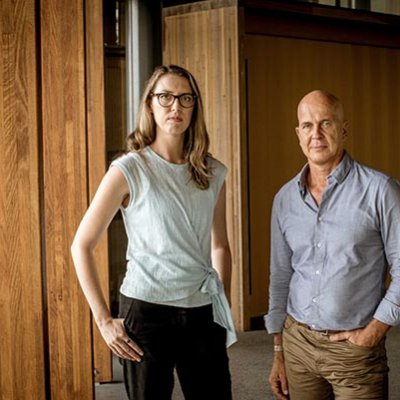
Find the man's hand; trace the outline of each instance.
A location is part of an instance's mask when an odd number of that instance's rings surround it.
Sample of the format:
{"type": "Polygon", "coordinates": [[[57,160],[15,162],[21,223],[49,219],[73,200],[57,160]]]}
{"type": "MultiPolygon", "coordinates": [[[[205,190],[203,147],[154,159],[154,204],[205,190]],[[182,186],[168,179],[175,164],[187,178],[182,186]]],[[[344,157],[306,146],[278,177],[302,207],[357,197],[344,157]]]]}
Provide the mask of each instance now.
{"type": "Polygon", "coordinates": [[[330,341],[343,341],[347,340],[352,343],[358,346],[364,347],[371,348],[378,345],[390,328],[390,326],[379,321],[374,319],[364,328],[356,329],[351,331],[347,331],[336,334],[330,336],[330,341]]]}
{"type": "Polygon", "coordinates": [[[272,368],[269,377],[268,381],[274,394],[280,400],[288,400],[288,385],[285,371],[284,362],[283,352],[275,352],[272,368]]]}

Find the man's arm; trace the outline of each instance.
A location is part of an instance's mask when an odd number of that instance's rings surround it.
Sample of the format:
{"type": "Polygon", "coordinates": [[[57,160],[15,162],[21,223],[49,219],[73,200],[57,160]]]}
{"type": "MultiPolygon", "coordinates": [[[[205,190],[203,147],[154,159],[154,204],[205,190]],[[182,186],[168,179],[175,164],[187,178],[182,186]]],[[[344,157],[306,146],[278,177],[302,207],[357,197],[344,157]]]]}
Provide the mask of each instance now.
{"type": "Polygon", "coordinates": [[[291,264],[291,260],[292,252],[285,239],[278,219],[279,209],[279,201],[275,197],[272,209],[271,222],[270,268],[269,303],[268,314],[264,317],[266,330],[270,333],[278,333],[282,332],[284,322],[287,315],[287,305],[289,293],[289,286],[293,271],[291,264]]]}
{"type": "Polygon", "coordinates": [[[400,323],[400,183],[390,178],[381,197],[382,201],[380,211],[381,233],[386,258],[390,267],[391,282],[384,296],[375,313],[374,318],[388,325],[394,326],[400,323]]]}
{"type": "Polygon", "coordinates": [[[283,334],[279,333],[274,335],[274,355],[273,364],[270,373],[268,381],[274,394],[280,400],[284,400],[288,399],[288,384],[284,364],[284,357],[282,345],[282,335],[283,334]]]}
{"type": "Polygon", "coordinates": [[[330,337],[332,341],[348,340],[356,345],[368,347],[372,347],[378,344],[383,338],[392,326],[400,323],[400,185],[394,179],[389,179],[382,194],[380,207],[378,211],[381,225],[381,235],[384,246],[385,255],[390,266],[391,282],[386,292],[384,297],[378,306],[373,318],[365,328],[341,333],[330,337]]]}
{"type": "Polygon", "coordinates": [[[268,381],[274,394],[280,400],[288,399],[288,384],[284,364],[284,355],[282,345],[282,335],[283,325],[287,315],[286,311],[289,292],[289,285],[293,272],[291,265],[291,251],[285,239],[278,220],[278,200],[275,198],[272,210],[271,223],[271,251],[269,301],[269,311],[265,318],[265,326],[269,333],[274,333],[274,357],[268,381]]]}

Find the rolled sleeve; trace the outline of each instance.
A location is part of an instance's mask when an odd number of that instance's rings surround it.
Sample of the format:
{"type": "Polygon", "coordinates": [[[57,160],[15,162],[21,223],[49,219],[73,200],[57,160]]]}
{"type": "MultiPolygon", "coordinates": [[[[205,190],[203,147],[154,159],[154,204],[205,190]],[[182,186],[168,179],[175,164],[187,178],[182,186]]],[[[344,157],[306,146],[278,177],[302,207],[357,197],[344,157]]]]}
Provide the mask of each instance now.
{"type": "Polygon", "coordinates": [[[375,313],[374,318],[388,325],[394,326],[400,324],[400,307],[397,305],[392,303],[384,298],[379,305],[375,313]]]}
{"type": "Polygon", "coordinates": [[[378,307],[375,313],[374,318],[389,325],[396,325],[400,324],[400,187],[399,183],[392,179],[388,179],[382,198],[382,202],[380,211],[381,217],[381,231],[384,244],[385,252],[386,257],[390,266],[391,282],[384,297],[378,307]]]}

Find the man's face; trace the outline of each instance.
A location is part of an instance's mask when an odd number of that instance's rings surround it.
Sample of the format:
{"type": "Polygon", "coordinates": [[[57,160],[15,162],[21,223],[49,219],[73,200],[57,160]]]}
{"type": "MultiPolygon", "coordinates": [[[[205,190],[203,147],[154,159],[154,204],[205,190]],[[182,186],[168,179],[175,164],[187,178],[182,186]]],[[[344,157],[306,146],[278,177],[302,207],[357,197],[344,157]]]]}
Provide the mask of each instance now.
{"type": "Polygon", "coordinates": [[[296,133],[299,139],[299,143],[309,163],[321,166],[333,166],[339,163],[343,153],[345,140],[347,135],[347,121],[344,121],[342,110],[338,106],[332,105],[324,96],[312,96],[308,99],[306,98],[299,104],[298,111],[298,116],[299,124],[296,129],[296,133]]]}

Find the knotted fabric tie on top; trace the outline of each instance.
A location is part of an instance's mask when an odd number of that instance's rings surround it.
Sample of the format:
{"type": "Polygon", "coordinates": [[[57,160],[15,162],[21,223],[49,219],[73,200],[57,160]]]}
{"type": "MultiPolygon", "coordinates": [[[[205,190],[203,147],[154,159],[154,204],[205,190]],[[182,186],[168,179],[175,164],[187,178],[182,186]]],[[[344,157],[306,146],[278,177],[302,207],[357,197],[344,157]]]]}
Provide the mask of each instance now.
{"type": "Polygon", "coordinates": [[[223,285],[218,276],[216,270],[210,267],[207,271],[207,275],[201,286],[200,290],[202,293],[206,293],[210,295],[212,303],[214,321],[223,327],[227,330],[226,346],[228,347],[237,341],[237,338],[232,318],[229,304],[224,291],[223,285]]]}

